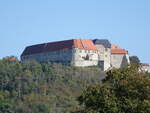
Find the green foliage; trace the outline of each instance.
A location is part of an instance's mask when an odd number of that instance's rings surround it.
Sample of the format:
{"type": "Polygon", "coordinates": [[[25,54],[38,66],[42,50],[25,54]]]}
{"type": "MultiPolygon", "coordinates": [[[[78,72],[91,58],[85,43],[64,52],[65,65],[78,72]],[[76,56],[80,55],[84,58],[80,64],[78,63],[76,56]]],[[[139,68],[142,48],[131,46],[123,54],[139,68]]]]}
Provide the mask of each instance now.
{"type": "Polygon", "coordinates": [[[131,65],[139,65],[140,63],[140,59],[136,56],[131,56],[130,59],[131,65]]]}
{"type": "Polygon", "coordinates": [[[80,103],[80,104],[85,106],[85,109],[86,113],[150,113],[150,74],[144,74],[138,73],[137,68],[135,67],[131,67],[129,68],[125,68],[117,70],[109,71],[107,74],[109,75],[103,81],[103,83],[101,84],[92,85],[86,88],[82,94],[83,95],[79,96],[78,100],[80,103]]]}
{"type": "Polygon", "coordinates": [[[12,107],[12,105],[7,98],[9,96],[9,92],[5,91],[5,92],[0,91],[0,113],[12,113],[12,109],[11,111],[12,107]]]}
{"type": "Polygon", "coordinates": [[[18,60],[12,61],[8,59],[2,59],[4,60],[0,60],[0,113],[65,113],[68,111],[78,108],[80,108],[76,99],[81,93],[83,88],[87,86],[88,85],[95,83],[99,83],[106,75],[105,73],[100,71],[98,67],[79,68],[67,66],[59,65],[51,65],[44,63],[45,64],[40,64],[36,62],[26,62],[22,64],[18,60]]]}

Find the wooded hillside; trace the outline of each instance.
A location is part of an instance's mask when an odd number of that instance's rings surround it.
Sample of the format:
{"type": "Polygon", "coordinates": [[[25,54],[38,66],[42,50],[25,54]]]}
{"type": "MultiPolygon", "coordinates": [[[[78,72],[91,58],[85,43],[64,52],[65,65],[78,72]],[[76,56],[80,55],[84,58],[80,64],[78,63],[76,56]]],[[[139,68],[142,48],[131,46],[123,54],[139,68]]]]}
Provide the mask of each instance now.
{"type": "Polygon", "coordinates": [[[39,64],[35,62],[27,62],[23,64],[21,64],[18,60],[14,61],[11,61],[7,59],[2,59],[4,60],[0,60],[0,113],[65,113],[76,108],[80,108],[79,104],[78,106],[77,97],[82,94],[81,93],[84,88],[89,85],[97,83],[100,83],[102,78],[103,78],[107,75],[103,72],[102,73],[98,67],[81,68],[66,66],[59,65],[39,64]]]}

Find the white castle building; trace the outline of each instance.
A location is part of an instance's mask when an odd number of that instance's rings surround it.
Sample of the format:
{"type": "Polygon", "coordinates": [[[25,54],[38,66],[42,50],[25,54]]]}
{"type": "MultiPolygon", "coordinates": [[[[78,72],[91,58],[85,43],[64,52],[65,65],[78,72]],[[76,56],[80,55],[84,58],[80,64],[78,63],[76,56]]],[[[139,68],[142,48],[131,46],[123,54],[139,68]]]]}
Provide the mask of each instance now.
{"type": "Polygon", "coordinates": [[[116,46],[112,46],[110,42],[108,40],[102,39],[89,40],[83,39],[72,39],[70,40],[69,40],[54,42],[39,44],[26,47],[21,56],[21,60],[22,62],[29,61],[46,62],[55,63],[59,63],[65,65],[70,65],[79,67],[94,66],[98,66],[103,70],[105,71],[110,69],[113,68],[118,68],[126,66],[130,63],[128,53],[127,51],[116,46]]]}
{"type": "Polygon", "coordinates": [[[146,63],[142,63],[141,65],[140,63],[139,72],[143,72],[143,73],[147,72],[150,73],[150,65],[146,63]]]}

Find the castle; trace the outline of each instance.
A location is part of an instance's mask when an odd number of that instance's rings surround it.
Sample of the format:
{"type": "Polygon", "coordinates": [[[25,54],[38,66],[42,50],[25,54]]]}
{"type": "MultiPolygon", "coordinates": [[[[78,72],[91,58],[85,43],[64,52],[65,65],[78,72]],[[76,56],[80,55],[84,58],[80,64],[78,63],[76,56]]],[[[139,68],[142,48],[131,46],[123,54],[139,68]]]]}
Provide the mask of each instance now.
{"type": "Polygon", "coordinates": [[[143,72],[143,73],[147,72],[150,73],[150,65],[146,63],[142,63],[141,65],[140,63],[139,72],[143,72]]]}
{"type": "Polygon", "coordinates": [[[85,39],[70,39],[72,40],[68,40],[53,42],[46,43],[34,45],[26,47],[21,56],[21,61],[24,62],[28,60],[31,61],[44,62],[55,63],[59,63],[65,65],[70,65],[79,67],[94,66],[98,66],[103,70],[105,71],[110,69],[113,68],[118,68],[126,66],[129,64],[130,64],[129,58],[128,51],[119,47],[115,45],[112,45],[108,40],[104,39],[87,40],[85,39]]]}

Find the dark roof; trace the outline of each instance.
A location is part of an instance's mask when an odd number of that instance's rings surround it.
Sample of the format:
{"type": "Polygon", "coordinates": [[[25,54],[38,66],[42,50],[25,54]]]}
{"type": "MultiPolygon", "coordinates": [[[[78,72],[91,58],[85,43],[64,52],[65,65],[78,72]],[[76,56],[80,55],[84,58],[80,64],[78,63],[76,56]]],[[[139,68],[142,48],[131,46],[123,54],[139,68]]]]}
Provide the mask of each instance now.
{"type": "Polygon", "coordinates": [[[42,53],[46,52],[55,51],[68,49],[77,48],[89,50],[97,50],[96,46],[95,46],[91,40],[79,39],[73,39],[71,40],[67,40],[63,41],[53,42],[46,43],[34,45],[26,47],[21,56],[29,55],[34,54],[42,53]]]}
{"type": "Polygon", "coordinates": [[[111,42],[110,44],[109,40],[105,39],[94,39],[93,42],[95,44],[103,45],[105,48],[111,48],[111,42]]]}

